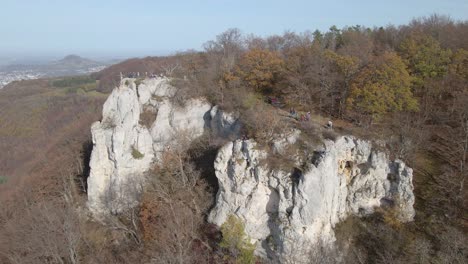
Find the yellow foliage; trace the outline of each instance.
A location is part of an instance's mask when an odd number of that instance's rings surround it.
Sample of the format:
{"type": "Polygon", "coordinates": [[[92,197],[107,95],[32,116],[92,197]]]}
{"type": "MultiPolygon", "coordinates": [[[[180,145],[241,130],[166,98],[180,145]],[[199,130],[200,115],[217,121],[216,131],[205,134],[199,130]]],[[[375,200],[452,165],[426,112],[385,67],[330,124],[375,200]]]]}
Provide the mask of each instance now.
{"type": "Polygon", "coordinates": [[[332,51],[328,50],[326,50],[324,54],[326,58],[333,62],[335,65],[339,73],[340,72],[346,78],[347,78],[357,70],[359,65],[359,59],[355,57],[347,55],[340,55],[332,51]]]}
{"type": "Polygon", "coordinates": [[[412,80],[401,58],[395,52],[387,52],[380,57],[375,59],[371,64],[361,70],[354,78],[351,84],[351,90],[350,95],[347,101],[349,107],[365,115],[369,116],[373,119],[377,119],[386,113],[406,110],[409,111],[416,111],[418,108],[418,104],[411,91],[410,86],[412,80]]]}

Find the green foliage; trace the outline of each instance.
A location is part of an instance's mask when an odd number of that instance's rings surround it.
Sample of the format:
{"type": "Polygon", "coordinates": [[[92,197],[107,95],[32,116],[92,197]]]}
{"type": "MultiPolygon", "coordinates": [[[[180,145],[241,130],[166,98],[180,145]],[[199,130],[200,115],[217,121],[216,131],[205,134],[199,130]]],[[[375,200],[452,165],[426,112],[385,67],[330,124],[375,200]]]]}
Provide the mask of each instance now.
{"type": "Polygon", "coordinates": [[[350,95],[347,101],[348,106],[362,114],[368,116],[373,120],[378,119],[388,112],[409,111],[414,111],[418,110],[418,104],[412,93],[410,88],[411,82],[411,78],[402,60],[396,53],[390,52],[386,52],[381,57],[377,58],[369,65],[360,71],[352,81],[350,95]]]}
{"type": "Polygon", "coordinates": [[[133,158],[138,159],[142,159],[144,156],[144,154],[143,154],[134,147],[132,145],[132,154],[133,158]]]}
{"type": "Polygon", "coordinates": [[[450,64],[449,69],[450,73],[451,73],[462,78],[466,80],[468,80],[468,51],[463,49],[458,49],[453,55],[452,59],[452,63],[450,64]]]}
{"type": "Polygon", "coordinates": [[[441,48],[439,42],[429,35],[424,35],[414,34],[403,41],[400,47],[401,54],[409,68],[411,74],[415,77],[416,84],[420,84],[427,78],[441,77],[447,73],[448,65],[450,63],[451,51],[441,48]]]}
{"type": "Polygon", "coordinates": [[[236,263],[247,264],[255,263],[255,255],[254,257],[255,244],[250,243],[249,239],[244,230],[244,225],[240,219],[233,215],[230,215],[226,221],[221,227],[223,238],[220,244],[221,247],[228,250],[231,254],[236,259],[236,263]]]}
{"type": "Polygon", "coordinates": [[[7,182],[7,178],[3,176],[0,176],[0,184],[3,184],[7,182]]]}
{"type": "Polygon", "coordinates": [[[54,87],[63,88],[67,87],[83,85],[88,84],[92,84],[97,83],[95,79],[89,76],[75,76],[71,77],[66,77],[62,79],[51,82],[54,87]]]}
{"type": "Polygon", "coordinates": [[[333,49],[341,45],[342,43],[342,32],[341,30],[337,28],[338,27],[334,25],[330,27],[328,32],[326,33],[324,38],[326,45],[327,46],[332,49],[333,49]]]}
{"type": "Polygon", "coordinates": [[[90,92],[96,91],[98,85],[98,81],[91,77],[87,76],[76,76],[72,77],[66,77],[61,79],[55,80],[51,82],[51,86],[55,88],[64,88],[58,91],[63,91],[68,95],[72,94],[76,94],[85,95],[90,92]]]}

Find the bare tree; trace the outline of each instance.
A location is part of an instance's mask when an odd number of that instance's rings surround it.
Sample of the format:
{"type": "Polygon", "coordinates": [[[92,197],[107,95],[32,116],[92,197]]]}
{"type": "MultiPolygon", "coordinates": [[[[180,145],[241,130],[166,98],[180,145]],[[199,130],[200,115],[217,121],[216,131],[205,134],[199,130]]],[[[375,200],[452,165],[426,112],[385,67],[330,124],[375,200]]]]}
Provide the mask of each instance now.
{"type": "Polygon", "coordinates": [[[159,69],[160,68],[163,73],[164,71],[165,76],[169,77],[173,77],[174,74],[176,70],[180,69],[181,67],[180,63],[177,61],[173,63],[168,62],[162,63],[159,65],[159,69]]]}
{"type": "Polygon", "coordinates": [[[20,205],[24,211],[16,213],[20,214],[5,223],[0,235],[0,254],[4,255],[12,263],[79,263],[79,253],[78,249],[81,242],[81,235],[79,221],[79,217],[75,210],[75,208],[66,202],[43,201],[36,204],[25,201],[20,205]]]}
{"type": "Polygon", "coordinates": [[[437,258],[436,263],[445,264],[460,264],[465,263],[468,255],[468,250],[466,236],[467,235],[453,227],[449,227],[439,236],[441,248],[437,253],[437,258]]]}
{"type": "Polygon", "coordinates": [[[151,216],[143,211],[143,224],[146,232],[152,233],[144,236],[153,238],[148,242],[153,250],[152,263],[203,263],[208,261],[205,251],[210,250],[211,246],[204,240],[200,232],[200,228],[204,222],[204,215],[212,203],[205,183],[200,178],[200,174],[191,161],[189,156],[190,138],[187,132],[179,131],[176,136],[177,140],[162,154],[162,162],[148,175],[149,185],[145,192],[144,207],[155,215],[151,216]],[[157,210],[149,210],[145,202],[157,201],[157,210]],[[151,218],[158,218],[158,223],[149,222],[151,218]]]}

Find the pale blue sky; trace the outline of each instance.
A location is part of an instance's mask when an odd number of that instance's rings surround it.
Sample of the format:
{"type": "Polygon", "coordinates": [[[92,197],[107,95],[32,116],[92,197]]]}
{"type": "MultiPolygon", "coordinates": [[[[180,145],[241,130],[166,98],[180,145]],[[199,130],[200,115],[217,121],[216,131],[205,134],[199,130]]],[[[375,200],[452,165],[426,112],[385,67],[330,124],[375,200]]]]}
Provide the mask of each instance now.
{"type": "Polygon", "coordinates": [[[414,17],[426,16],[435,13],[450,16],[454,19],[466,20],[468,15],[468,0],[369,0],[355,1],[333,0],[310,1],[302,0],[249,0],[204,0],[192,1],[170,0],[161,1],[152,0],[0,0],[0,55],[6,55],[15,53],[37,55],[53,54],[59,56],[72,53],[92,56],[107,55],[137,56],[152,55],[189,49],[200,49],[202,44],[228,28],[237,27],[245,33],[252,33],[258,35],[280,34],[287,30],[299,32],[318,29],[325,30],[334,25],[341,27],[347,25],[384,26],[391,23],[397,25],[406,23],[414,17]]]}

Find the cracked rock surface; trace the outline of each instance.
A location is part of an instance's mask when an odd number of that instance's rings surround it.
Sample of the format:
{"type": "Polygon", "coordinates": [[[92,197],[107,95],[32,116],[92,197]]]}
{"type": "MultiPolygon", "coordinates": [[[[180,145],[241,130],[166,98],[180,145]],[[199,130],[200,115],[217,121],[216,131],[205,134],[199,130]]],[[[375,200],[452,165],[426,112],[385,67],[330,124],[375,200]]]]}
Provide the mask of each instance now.
{"type": "Polygon", "coordinates": [[[216,199],[216,205],[209,215],[209,221],[220,227],[231,213],[244,221],[246,234],[257,244],[257,254],[276,259],[299,252],[299,247],[311,245],[318,242],[330,244],[335,240],[333,229],[336,224],[351,214],[362,215],[372,213],[376,207],[394,204],[401,221],[411,221],[414,216],[414,200],[412,180],[412,170],[399,160],[390,161],[385,153],[373,149],[370,142],[347,136],[338,138],[335,142],[326,140],[324,149],[317,151],[305,162],[305,166],[287,171],[270,169],[260,161],[269,154],[261,150],[253,140],[239,140],[229,143],[221,148],[215,162],[215,169],[219,184],[219,189],[216,199]]]}
{"type": "Polygon", "coordinates": [[[236,118],[229,114],[222,112],[202,98],[189,100],[182,106],[174,105],[170,99],[174,94],[176,89],[170,85],[170,78],[153,78],[142,81],[138,86],[133,79],[123,79],[120,86],[114,89],[104,104],[102,121],[95,122],[91,128],[93,143],[93,149],[90,162],[90,175],[88,179],[88,206],[94,214],[117,213],[137,205],[139,195],[145,182],[145,172],[149,170],[153,162],[159,162],[162,152],[171,147],[171,143],[175,145],[177,136],[182,133],[190,139],[194,139],[202,135],[206,129],[212,129],[218,131],[223,135],[235,133],[239,130],[236,118]],[[154,115],[154,121],[150,124],[142,125],[141,116],[144,111],[149,111],[149,115],[154,115]]]}

